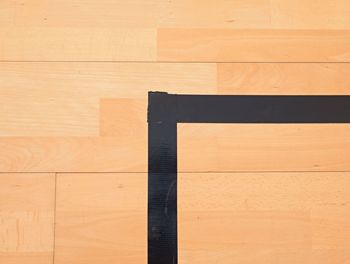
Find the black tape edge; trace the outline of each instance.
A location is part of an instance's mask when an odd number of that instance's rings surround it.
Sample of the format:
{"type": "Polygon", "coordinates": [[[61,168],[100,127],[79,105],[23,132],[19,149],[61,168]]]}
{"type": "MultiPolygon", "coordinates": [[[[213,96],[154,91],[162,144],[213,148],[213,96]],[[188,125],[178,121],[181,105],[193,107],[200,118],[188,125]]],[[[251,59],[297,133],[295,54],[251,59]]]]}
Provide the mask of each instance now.
{"type": "Polygon", "coordinates": [[[177,123],[279,123],[283,124],[294,123],[350,123],[350,96],[345,95],[297,96],[251,95],[243,96],[221,95],[177,95],[164,92],[149,92],[148,118],[148,264],[177,264],[178,260],[177,231],[177,123]]]}

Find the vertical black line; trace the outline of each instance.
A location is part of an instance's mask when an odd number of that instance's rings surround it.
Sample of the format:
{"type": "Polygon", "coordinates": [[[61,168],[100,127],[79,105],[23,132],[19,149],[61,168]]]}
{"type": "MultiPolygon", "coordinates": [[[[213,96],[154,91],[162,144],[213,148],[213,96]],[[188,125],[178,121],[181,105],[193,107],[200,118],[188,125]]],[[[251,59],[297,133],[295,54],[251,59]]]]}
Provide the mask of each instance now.
{"type": "Polygon", "coordinates": [[[177,127],[177,122],[182,123],[305,123],[350,123],[350,96],[234,96],[212,95],[177,95],[160,92],[149,92],[148,119],[148,221],[148,264],[177,264],[178,259],[177,246],[177,127]]]}
{"type": "Polygon", "coordinates": [[[177,126],[175,122],[152,122],[148,124],[148,217],[148,264],[177,264],[177,126]]]}

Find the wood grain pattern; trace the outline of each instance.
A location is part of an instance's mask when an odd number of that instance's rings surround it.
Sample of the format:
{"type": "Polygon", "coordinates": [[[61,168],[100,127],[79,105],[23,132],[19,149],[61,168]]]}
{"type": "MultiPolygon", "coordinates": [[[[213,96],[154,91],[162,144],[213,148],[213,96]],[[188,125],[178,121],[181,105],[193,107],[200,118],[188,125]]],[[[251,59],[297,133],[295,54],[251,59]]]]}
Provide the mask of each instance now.
{"type": "Polygon", "coordinates": [[[141,29],[115,28],[109,29],[89,27],[91,28],[76,28],[67,26],[58,28],[32,27],[10,27],[0,28],[0,39],[2,39],[0,54],[0,61],[154,61],[156,54],[156,29],[141,29]]]}
{"type": "Polygon", "coordinates": [[[250,30],[220,29],[184,29],[162,28],[158,30],[158,42],[157,55],[158,61],[181,61],[204,62],[350,62],[350,31],[346,30],[258,30],[254,29],[250,30]]]}
{"type": "MultiPolygon", "coordinates": [[[[143,138],[142,134],[145,135],[147,134],[147,104],[146,100],[124,99],[102,99],[100,102],[100,135],[104,137],[117,137],[119,141],[125,140],[130,142],[131,141],[124,138],[131,137],[137,140],[137,138],[143,138]]],[[[142,142],[144,144],[147,139],[142,142]]]]}
{"type": "Polygon", "coordinates": [[[273,124],[268,125],[254,124],[243,125],[227,124],[178,124],[178,166],[180,171],[190,172],[225,171],[348,171],[350,167],[348,156],[350,151],[350,125],[308,124],[279,125],[273,124]]]}
{"type": "Polygon", "coordinates": [[[285,28],[314,29],[342,29],[349,28],[350,23],[349,18],[350,9],[347,0],[324,0],[320,2],[309,0],[286,1],[276,0],[249,0],[227,1],[196,0],[192,1],[176,0],[167,2],[159,0],[144,1],[140,0],[128,1],[117,0],[113,1],[104,0],[96,1],[68,0],[54,1],[50,0],[36,1],[25,0],[20,3],[9,1],[1,1],[1,26],[6,27],[14,25],[23,27],[64,27],[73,25],[78,28],[89,27],[159,27],[163,26],[180,27],[212,27],[221,28],[225,27],[236,28],[285,28]]]}
{"type": "MultiPolygon", "coordinates": [[[[147,263],[147,253],[147,124],[147,91],[166,91],[170,93],[205,94],[345,94],[350,95],[350,5],[348,0],[237,0],[233,1],[189,0],[59,0],[1,0],[0,8],[0,264],[92,264],[113,262],[126,264],[147,263]],[[54,233],[55,212],[57,225],[54,233]]],[[[194,125],[179,125],[179,196],[180,264],[202,264],[223,263],[261,264],[300,263],[341,264],[349,262],[349,174],[350,127],[346,125],[273,125],[263,126],[198,124],[194,125]]]]}
{"type": "Polygon", "coordinates": [[[310,0],[285,1],[277,0],[248,0],[228,1],[196,0],[192,1],[180,0],[176,0],[170,2],[161,22],[159,27],[186,28],[232,28],[249,29],[254,28],[269,29],[349,29],[350,22],[349,17],[350,10],[347,0],[335,0],[337,1],[324,0],[321,2],[317,2],[310,0]]]}
{"type": "Polygon", "coordinates": [[[30,264],[48,264],[52,263],[53,256],[54,226],[54,210],[55,188],[55,177],[54,173],[38,174],[13,174],[0,173],[0,184],[1,188],[0,195],[0,262],[6,264],[13,264],[17,263],[30,264]]]}
{"type": "MultiPolygon", "coordinates": [[[[350,131],[350,125],[249,125],[179,124],[178,153],[179,171],[190,172],[221,171],[347,171],[350,167],[348,157],[350,149],[349,135],[350,131]]],[[[115,132],[108,132],[116,136],[96,137],[10,137],[0,138],[1,162],[0,170],[8,172],[53,172],[147,172],[147,128],[145,122],[135,122],[132,128],[111,124],[115,132]]]]}
{"type": "MultiPolygon", "coordinates": [[[[156,90],[183,93],[201,93],[212,94],[216,92],[216,64],[193,64],[107,63],[0,63],[0,94],[1,98],[0,117],[0,136],[99,136],[99,105],[100,99],[107,98],[117,99],[138,98],[147,104],[147,91],[156,90]]],[[[128,117],[117,111],[113,112],[114,118],[127,120],[128,117]]],[[[144,118],[147,112],[143,112],[144,118]]]]}
{"type": "Polygon", "coordinates": [[[136,135],[125,135],[118,140],[116,137],[8,137],[0,138],[1,159],[0,170],[7,172],[48,172],[52,171],[61,172],[119,172],[126,171],[137,172],[141,171],[146,172],[147,152],[147,136],[146,131],[140,131],[136,135]]]}
{"type": "MultiPolygon", "coordinates": [[[[349,140],[350,126],[346,124],[340,125],[307,125],[303,124],[293,125],[256,125],[212,124],[178,124],[178,153],[179,171],[186,172],[227,171],[348,171],[350,166],[347,158],[350,150],[349,140]]],[[[0,151],[1,155],[0,170],[10,172],[147,172],[147,139],[146,102],[139,99],[102,99],[100,106],[100,130],[101,136],[93,137],[4,137],[0,138],[0,151]]]]}
{"type": "Polygon", "coordinates": [[[69,0],[59,1],[48,0],[15,2],[6,0],[0,3],[0,36],[1,40],[0,60],[33,61],[107,61],[155,61],[157,57],[157,28],[169,28],[160,31],[158,59],[176,61],[180,60],[259,61],[302,61],[315,59],[317,61],[345,61],[349,59],[347,32],[334,32],[328,30],[348,30],[350,26],[350,9],[347,0],[300,1],[263,0],[215,1],[188,1],[184,0],[164,1],[159,0],[111,1],[106,0],[94,1],[69,0]],[[238,53],[229,51],[232,49],[243,49],[238,53]],[[221,29],[237,29],[237,32],[226,31],[221,29]],[[180,31],[171,30],[176,28],[180,31]]]}
{"type": "Polygon", "coordinates": [[[318,3],[314,1],[310,0],[305,1],[301,0],[292,1],[272,0],[270,3],[271,21],[272,25],[278,28],[307,29],[349,29],[349,14],[350,10],[348,2],[345,0],[335,0],[337,1],[325,0],[318,3]]]}
{"type": "Polygon", "coordinates": [[[292,95],[350,95],[350,80],[348,77],[350,74],[350,64],[326,63],[235,63],[221,63],[217,65],[218,93],[223,94],[244,94],[248,95],[263,94],[292,95]]]}
{"type": "Polygon", "coordinates": [[[179,174],[179,243],[180,263],[230,263],[234,262],[245,263],[330,263],[346,263],[349,256],[349,235],[350,230],[349,219],[350,215],[349,200],[349,173],[201,173],[179,174]]]}
{"type": "Polygon", "coordinates": [[[105,262],[120,263],[147,263],[147,173],[103,174],[91,174],[58,174],[57,189],[57,201],[55,263],[81,263],[88,264],[105,262]]]}
{"type": "MultiPolygon", "coordinates": [[[[334,263],[340,263],[347,257],[349,230],[348,218],[350,214],[348,206],[349,196],[348,173],[203,173],[179,173],[179,193],[180,261],[186,263],[204,261],[219,261],[223,263],[231,263],[232,259],[252,264],[261,256],[263,263],[278,263],[279,258],[288,263],[295,261],[317,263],[329,263],[333,259],[334,263]]],[[[147,175],[142,173],[134,174],[59,174],[58,181],[56,247],[56,263],[95,263],[106,260],[124,261],[128,263],[145,262],[146,242],[145,232],[146,220],[146,206],[145,201],[147,175]]]]}
{"type": "Polygon", "coordinates": [[[114,1],[102,0],[98,1],[66,0],[56,1],[48,0],[40,1],[24,0],[19,3],[8,1],[1,1],[1,26],[6,27],[15,25],[21,27],[42,27],[53,28],[73,26],[77,28],[91,27],[110,28],[126,27],[130,28],[157,27],[171,27],[192,28],[196,27],[209,28],[285,28],[308,29],[348,29],[350,24],[349,17],[350,9],[347,0],[324,0],[320,2],[309,0],[286,1],[276,0],[248,0],[226,1],[198,0],[190,1],[182,0],[164,1],[158,0],[144,1],[140,0],[126,1],[118,0],[114,1]]]}
{"type": "Polygon", "coordinates": [[[8,14],[8,18],[4,20],[6,26],[15,25],[21,27],[39,27],[54,28],[75,27],[78,31],[85,28],[104,28],[112,32],[114,28],[149,28],[156,27],[161,11],[161,1],[157,0],[144,1],[140,0],[126,1],[118,0],[114,1],[104,0],[97,1],[93,0],[88,1],[80,0],[62,0],[58,1],[48,0],[35,1],[29,0],[25,0],[18,3],[7,1],[1,4],[7,6],[8,14]],[[15,15],[10,15],[11,10],[15,15]]]}

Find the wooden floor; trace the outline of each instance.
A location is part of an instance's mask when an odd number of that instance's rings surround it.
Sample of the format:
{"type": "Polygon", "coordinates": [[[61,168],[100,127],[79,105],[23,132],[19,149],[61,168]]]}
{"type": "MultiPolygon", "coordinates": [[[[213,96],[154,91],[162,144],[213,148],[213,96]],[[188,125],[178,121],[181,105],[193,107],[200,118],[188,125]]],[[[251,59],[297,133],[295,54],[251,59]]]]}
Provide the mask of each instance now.
{"type": "MultiPolygon", "coordinates": [[[[194,94],[237,94],[316,95],[325,94],[350,95],[350,2],[346,0],[237,0],[233,1],[187,0],[1,0],[0,8],[0,264],[98,264],[102,263],[147,264],[147,91],[194,94]]],[[[178,130],[179,172],[179,264],[350,264],[350,125],[266,125],[180,124],[178,130]]]]}

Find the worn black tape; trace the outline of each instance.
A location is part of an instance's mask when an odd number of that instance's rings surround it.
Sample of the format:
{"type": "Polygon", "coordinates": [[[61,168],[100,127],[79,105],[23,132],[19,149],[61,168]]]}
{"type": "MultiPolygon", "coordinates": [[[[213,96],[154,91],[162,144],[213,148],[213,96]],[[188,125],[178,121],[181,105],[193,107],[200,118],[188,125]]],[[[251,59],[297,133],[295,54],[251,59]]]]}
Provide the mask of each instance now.
{"type": "Polygon", "coordinates": [[[350,120],[350,109],[349,104],[350,100],[350,96],[237,96],[181,95],[177,97],[177,112],[176,116],[177,122],[188,123],[348,123],[350,120]]]}
{"type": "Polygon", "coordinates": [[[279,123],[283,124],[292,123],[350,123],[350,96],[240,96],[208,95],[174,95],[161,92],[150,92],[148,110],[148,264],[177,264],[178,257],[177,242],[177,123],[279,123]]]}
{"type": "Polygon", "coordinates": [[[150,122],[148,125],[148,155],[149,159],[148,166],[148,263],[158,264],[165,263],[177,263],[177,131],[175,122],[150,122]]]}

